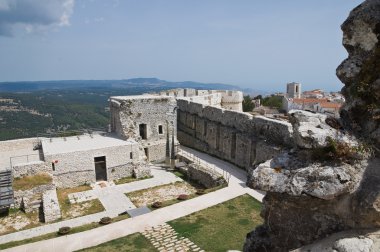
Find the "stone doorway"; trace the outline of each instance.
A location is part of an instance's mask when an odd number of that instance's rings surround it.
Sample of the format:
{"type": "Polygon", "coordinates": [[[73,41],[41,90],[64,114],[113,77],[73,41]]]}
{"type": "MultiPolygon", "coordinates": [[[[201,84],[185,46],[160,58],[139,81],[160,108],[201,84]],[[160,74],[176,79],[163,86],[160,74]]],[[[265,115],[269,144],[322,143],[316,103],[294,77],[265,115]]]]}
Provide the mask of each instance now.
{"type": "Polygon", "coordinates": [[[107,177],[106,162],[106,158],[105,156],[101,156],[99,157],[95,157],[94,159],[95,169],[96,181],[107,181],[107,177]]]}

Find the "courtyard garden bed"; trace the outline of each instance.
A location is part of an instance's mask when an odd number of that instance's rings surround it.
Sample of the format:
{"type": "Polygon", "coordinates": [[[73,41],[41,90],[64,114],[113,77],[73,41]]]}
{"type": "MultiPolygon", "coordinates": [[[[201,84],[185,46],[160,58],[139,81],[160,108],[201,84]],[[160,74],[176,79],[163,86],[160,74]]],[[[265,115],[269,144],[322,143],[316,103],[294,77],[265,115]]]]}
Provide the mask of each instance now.
{"type": "Polygon", "coordinates": [[[5,213],[1,215],[0,216],[0,235],[4,235],[10,233],[35,227],[45,224],[41,222],[40,221],[39,213],[37,212],[26,213],[18,209],[12,208],[10,208],[9,213],[5,213]]]}
{"type": "Polygon", "coordinates": [[[189,198],[193,196],[190,195],[195,195],[196,188],[186,182],[177,182],[169,184],[154,187],[133,192],[126,194],[127,196],[132,202],[136,207],[146,206],[150,207],[153,203],[158,202],[163,202],[162,206],[167,206],[166,202],[173,201],[172,205],[177,202],[177,197],[182,194],[189,195],[189,198]]]}
{"type": "Polygon", "coordinates": [[[244,195],[236,198],[206,209],[167,223],[181,236],[188,238],[193,242],[206,251],[217,251],[242,250],[245,239],[247,233],[251,231],[257,226],[263,223],[261,216],[260,218],[261,203],[248,195],[244,195]]]}
{"type": "Polygon", "coordinates": [[[52,182],[52,178],[49,174],[45,173],[38,173],[38,174],[31,176],[27,176],[19,178],[14,178],[13,183],[13,188],[15,191],[22,190],[28,190],[41,185],[51,184],[52,182]]]}
{"type": "Polygon", "coordinates": [[[68,219],[77,217],[96,213],[101,212],[105,210],[99,199],[95,199],[87,201],[80,203],[71,204],[68,197],[69,194],[79,192],[90,190],[93,189],[87,185],[83,185],[81,186],[72,188],[62,189],[57,189],[57,194],[62,216],[62,219],[68,219]]]}

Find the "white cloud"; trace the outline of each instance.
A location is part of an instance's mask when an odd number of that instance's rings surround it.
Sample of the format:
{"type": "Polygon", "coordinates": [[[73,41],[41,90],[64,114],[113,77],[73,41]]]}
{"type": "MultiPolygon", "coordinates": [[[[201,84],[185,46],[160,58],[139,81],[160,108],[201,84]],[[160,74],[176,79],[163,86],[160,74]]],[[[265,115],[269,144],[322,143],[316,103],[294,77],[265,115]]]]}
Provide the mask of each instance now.
{"type": "Polygon", "coordinates": [[[0,36],[10,36],[20,29],[28,33],[31,33],[37,31],[45,31],[57,27],[66,26],[70,25],[70,18],[73,12],[75,0],[0,0],[0,36]]]}

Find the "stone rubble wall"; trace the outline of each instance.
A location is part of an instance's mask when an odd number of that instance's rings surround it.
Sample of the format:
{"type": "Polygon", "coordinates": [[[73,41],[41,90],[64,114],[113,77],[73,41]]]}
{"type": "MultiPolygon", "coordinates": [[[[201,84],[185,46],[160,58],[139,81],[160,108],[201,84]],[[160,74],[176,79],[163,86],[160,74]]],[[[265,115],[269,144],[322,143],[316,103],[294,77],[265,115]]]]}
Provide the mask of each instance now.
{"type": "Polygon", "coordinates": [[[42,194],[47,191],[50,190],[55,189],[55,186],[52,184],[48,184],[46,185],[42,185],[32,188],[28,190],[22,190],[14,191],[14,200],[15,208],[19,208],[23,209],[27,213],[35,211],[41,206],[42,198],[42,194]]]}
{"type": "Polygon", "coordinates": [[[35,162],[30,162],[32,163],[14,165],[13,168],[13,176],[14,178],[28,176],[37,175],[35,174],[40,173],[42,172],[51,174],[52,172],[50,165],[46,162],[42,161],[37,161],[35,162]]]}
{"type": "Polygon", "coordinates": [[[211,188],[219,186],[226,183],[225,178],[224,180],[223,175],[215,171],[210,168],[200,165],[192,163],[192,164],[188,165],[187,174],[188,177],[192,180],[196,181],[202,185],[207,188],[211,188]]]}
{"type": "Polygon", "coordinates": [[[175,97],[147,96],[139,96],[111,97],[111,125],[112,131],[116,132],[121,137],[126,139],[131,138],[135,140],[139,143],[139,147],[140,156],[144,159],[146,158],[144,148],[148,148],[149,156],[149,161],[153,162],[165,160],[165,149],[167,132],[169,128],[170,141],[174,130],[175,142],[177,139],[176,102],[175,97]],[[145,124],[147,131],[147,139],[142,139],[139,132],[139,124],[145,124]],[[159,126],[162,126],[162,135],[159,131],[159,126]]]}
{"type": "Polygon", "coordinates": [[[248,170],[253,165],[264,161],[280,152],[282,148],[287,148],[293,145],[292,135],[293,131],[290,123],[274,120],[259,116],[255,117],[246,113],[235,111],[226,110],[218,107],[206,106],[184,100],[178,99],[178,139],[181,144],[213,155],[237,165],[248,170]]]}
{"type": "Polygon", "coordinates": [[[128,163],[130,164],[121,165],[113,167],[107,167],[109,178],[108,176],[108,180],[117,180],[126,177],[131,177],[133,174],[133,170],[137,163],[128,163]]]}
{"type": "Polygon", "coordinates": [[[49,223],[57,220],[61,218],[61,213],[59,204],[57,194],[55,189],[51,190],[49,190],[44,193],[42,199],[43,203],[43,207],[44,219],[46,223],[49,223]]]}
{"type": "Polygon", "coordinates": [[[62,153],[51,155],[46,155],[45,159],[50,167],[56,186],[62,188],[67,188],[94,183],[96,179],[95,174],[95,170],[94,157],[106,156],[107,177],[109,179],[113,177],[113,175],[108,168],[117,167],[115,169],[120,176],[124,174],[128,175],[130,172],[130,167],[132,163],[138,160],[138,147],[136,143],[132,145],[118,146],[90,150],[67,153],[62,153]],[[55,165],[55,171],[52,170],[52,163],[55,160],[59,161],[55,165]],[[133,154],[133,159],[130,159],[130,154],[131,150],[133,154]]]}

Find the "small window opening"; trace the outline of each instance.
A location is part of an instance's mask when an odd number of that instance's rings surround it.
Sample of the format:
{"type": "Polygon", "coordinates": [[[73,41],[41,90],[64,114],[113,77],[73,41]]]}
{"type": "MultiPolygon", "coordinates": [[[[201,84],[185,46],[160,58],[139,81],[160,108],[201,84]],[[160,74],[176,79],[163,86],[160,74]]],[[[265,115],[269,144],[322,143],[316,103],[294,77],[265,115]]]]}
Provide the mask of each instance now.
{"type": "Polygon", "coordinates": [[[133,152],[130,152],[130,159],[133,159],[133,152]]]}
{"type": "Polygon", "coordinates": [[[160,125],[158,127],[158,132],[159,134],[163,134],[163,127],[164,126],[160,125]]]}
{"type": "Polygon", "coordinates": [[[55,171],[55,164],[56,163],[52,162],[52,170],[55,171]]]}

